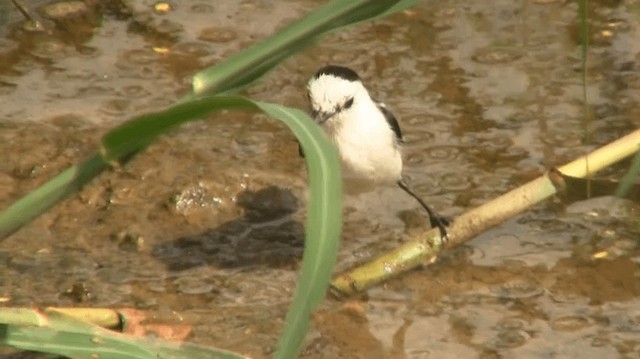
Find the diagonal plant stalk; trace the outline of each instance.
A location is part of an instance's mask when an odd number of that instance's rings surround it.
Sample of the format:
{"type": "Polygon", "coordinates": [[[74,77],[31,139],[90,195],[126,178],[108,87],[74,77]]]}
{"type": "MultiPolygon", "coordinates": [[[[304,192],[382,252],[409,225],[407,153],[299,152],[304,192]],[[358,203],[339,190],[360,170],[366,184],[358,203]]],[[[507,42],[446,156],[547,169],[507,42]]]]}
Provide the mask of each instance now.
{"type": "MultiPolygon", "coordinates": [[[[558,172],[553,171],[534,180],[456,218],[448,231],[450,238],[447,247],[456,246],[524,211],[555,194],[565,186],[558,172]]],[[[396,249],[373,260],[339,275],[332,283],[332,289],[339,296],[353,295],[426,263],[429,264],[435,261],[438,254],[444,248],[437,229],[433,229],[417,235],[407,243],[396,249]]],[[[584,178],[640,151],[640,129],[630,134],[558,168],[559,173],[570,176],[584,178]]]]}

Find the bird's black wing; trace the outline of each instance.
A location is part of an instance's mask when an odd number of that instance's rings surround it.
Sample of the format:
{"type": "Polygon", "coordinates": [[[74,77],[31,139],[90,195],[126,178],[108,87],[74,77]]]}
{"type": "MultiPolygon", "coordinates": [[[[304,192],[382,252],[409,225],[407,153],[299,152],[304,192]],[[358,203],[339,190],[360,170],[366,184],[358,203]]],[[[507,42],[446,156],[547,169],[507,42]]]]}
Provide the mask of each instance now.
{"type": "Polygon", "coordinates": [[[383,113],[385,117],[387,122],[395,134],[398,142],[401,143],[403,142],[403,138],[400,127],[397,120],[391,111],[387,108],[385,104],[381,102],[376,102],[378,109],[383,113]]]}

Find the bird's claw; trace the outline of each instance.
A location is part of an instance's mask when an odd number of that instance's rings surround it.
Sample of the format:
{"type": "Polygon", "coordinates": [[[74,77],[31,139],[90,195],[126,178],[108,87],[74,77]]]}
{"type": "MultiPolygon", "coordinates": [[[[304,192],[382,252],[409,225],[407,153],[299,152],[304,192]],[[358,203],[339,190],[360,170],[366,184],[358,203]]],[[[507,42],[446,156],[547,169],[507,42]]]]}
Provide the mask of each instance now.
{"type": "Polygon", "coordinates": [[[430,223],[432,228],[438,228],[440,233],[441,238],[443,242],[444,243],[448,242],[449,238],[448,233],[446,227],[450,225],[453,221],[451,219],[447,217],[443,217],[438,215],[434,215],[434,216],[430,218],[430,223]]]}

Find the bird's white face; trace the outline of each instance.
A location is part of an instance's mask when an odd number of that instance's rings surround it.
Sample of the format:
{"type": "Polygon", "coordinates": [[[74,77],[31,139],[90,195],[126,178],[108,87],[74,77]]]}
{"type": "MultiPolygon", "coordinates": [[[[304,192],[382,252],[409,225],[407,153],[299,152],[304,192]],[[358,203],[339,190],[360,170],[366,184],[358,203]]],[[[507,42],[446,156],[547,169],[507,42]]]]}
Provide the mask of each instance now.
{"type": "Polygon", "coordinates": [[[336,115],[350,111],[355,106],[361,101],[363,96],[368,96],[367,92],[360,80],[350,80],[331,74],[321,74],[320,76],[311,78],[308,83],[308,94],[312,115],[317,123],[322,124],[336,115]]]}
{"type": "Polygon", "coordinates": [[[394,183],[401,177],[402,159],[396,135],[385,114],[376,102],[372,100],[357,74],[349,68],[333,65],[328,65],[318,70],[309,81],[307,88],[313,118],[323,129],[336,146],[340,154],[343,177],[356,180],[361,185],[366,182],[375,183],[394,183]]]}

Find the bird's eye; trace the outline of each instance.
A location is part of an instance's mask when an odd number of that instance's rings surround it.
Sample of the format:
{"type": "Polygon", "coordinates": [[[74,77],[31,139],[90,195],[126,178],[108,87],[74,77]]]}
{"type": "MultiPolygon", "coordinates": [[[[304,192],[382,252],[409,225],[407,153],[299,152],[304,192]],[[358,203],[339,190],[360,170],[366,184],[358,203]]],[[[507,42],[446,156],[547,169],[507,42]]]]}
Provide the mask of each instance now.
{"type": "Polygon", "coordinates": [[[353,97],[349,99],[345,102],[344,109],[348,109],[349,108],[353,105],[354,99],[353,97]]]}

